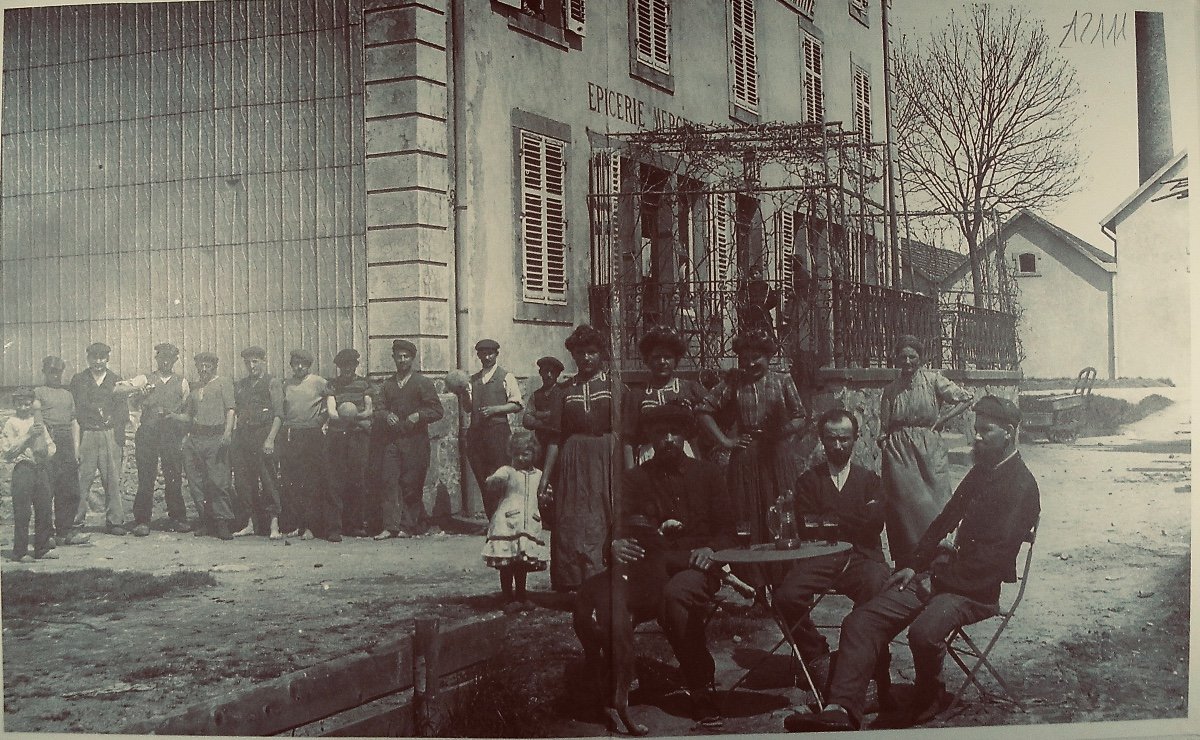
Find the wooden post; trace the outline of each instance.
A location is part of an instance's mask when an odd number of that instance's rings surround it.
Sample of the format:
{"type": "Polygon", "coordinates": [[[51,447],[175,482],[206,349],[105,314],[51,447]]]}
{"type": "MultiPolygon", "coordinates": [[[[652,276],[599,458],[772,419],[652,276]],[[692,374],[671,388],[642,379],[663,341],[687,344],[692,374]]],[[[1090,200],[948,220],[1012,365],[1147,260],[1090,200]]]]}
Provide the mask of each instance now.
{"type": "Polygon", "coordinates": [[[438,696],[440,669],[439,660],[440,644],[438,619],[434,618],[416,619],[413,646],[413,682],[414,686],[413,705],[415,734],[420,737],[435,737],[440,730],[441,710],[438,696]]]}

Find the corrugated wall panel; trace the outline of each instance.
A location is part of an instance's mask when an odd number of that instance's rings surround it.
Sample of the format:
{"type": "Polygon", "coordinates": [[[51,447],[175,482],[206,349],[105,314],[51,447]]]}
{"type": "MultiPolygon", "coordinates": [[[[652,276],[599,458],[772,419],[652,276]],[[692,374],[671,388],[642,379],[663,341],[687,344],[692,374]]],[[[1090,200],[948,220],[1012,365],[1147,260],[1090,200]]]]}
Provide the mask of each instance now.
{"type": "Polygon", "coordinates": [[[21,9],[6,11],[0,219],[0,284],[3,288],[0,370],[4,382],[33,382],[42,355],[61,354],[75,373],[87,343],[101,339],[114,346],[113,365],[126,376],[147,368],[154,343],[168,339],[179,344],[187,359],[201,348],[217,351],[229,373],[241,366],[236,352],[249,341],[267,345],[273,370],[286,373],[286,352],[305,345],[318,355],[318,370],[332,372],[331,357],[342,346],[366,344],[361,57],[361,30],[348,28],[347,0],[221,0],[210,3],[133,4],[21,9]]]}

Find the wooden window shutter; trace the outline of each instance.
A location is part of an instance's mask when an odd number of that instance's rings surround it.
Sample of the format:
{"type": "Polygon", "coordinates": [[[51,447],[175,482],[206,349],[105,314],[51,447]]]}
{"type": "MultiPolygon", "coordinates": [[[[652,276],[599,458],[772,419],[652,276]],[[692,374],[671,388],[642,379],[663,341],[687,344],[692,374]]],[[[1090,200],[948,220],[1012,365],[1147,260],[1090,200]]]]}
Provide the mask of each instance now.
{"type": "Polygon", "coordinates": [[[855,66],[853,70],[854,116],[855,128],[860,134],[864,143],[869,143],[872,138],[870,95],[870,79],[865,70],[855,66]]]}
{"type": "Polygon", "coordinates": [[[636,0],[635,8],[636,52],[638,61],[665,73],[670,73],[669,28],[670,0],[636,0]]]}
{"type": "Polygon", "coordinates": [[[521,230],[524,301],[538,303],[566,303],[566,226],[564,196],[565,168],[565,143],[533,132],[520,131],[521,188],[521,230]]]}
{"type": "Polygon", "coordinates": [[[724,193],[708,193],[706,201],[709,274],[709,280],[716,282],[729,281],[732,277],[731,271],[733,242],[732,227],[732,201],[729,195],[724,193]]]}
{"type": "Polygon", "coordinates": [[[803,83],[804,87],[805,117],[806,122],[819,123],[824,121],[824,108],[822,70],[823,66],[821,41],[805,33],[803,41],[804,71],[803,83]]]}
{"type": "Polygon", "coordinates": [[[565,20],[566,30],[581,36],[585,36],[586,6],[586,0],[564,0],[565,7],[564,9],[566,17],[565,20]]]}
{"type": "Polygon", "coordinates": [[[591,159],[590,174],[591,239],[592,285],[607,285],[612,283],[612,257],[617,244],[619,211],[619,195],[621,188],[621,158],[615,150],[603,149],[595,152],[591,159]]]}
{"type": "Polygon", "coordinates": [[[731,76],[732,87],[731,94],[735,104],[751,113],[758,113],[758,90],[754,0],[730,0],[731,76]]]}

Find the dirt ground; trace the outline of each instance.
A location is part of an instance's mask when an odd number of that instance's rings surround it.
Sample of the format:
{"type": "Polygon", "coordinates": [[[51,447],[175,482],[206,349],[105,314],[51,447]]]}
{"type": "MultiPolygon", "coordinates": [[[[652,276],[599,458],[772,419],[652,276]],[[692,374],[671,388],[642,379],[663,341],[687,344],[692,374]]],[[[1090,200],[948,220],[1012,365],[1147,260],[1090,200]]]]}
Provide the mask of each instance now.
{"type": "MultiPolygon", "coordinates": [[[[3,620],[4,730],[115,732],[131,721],[173,710],[400,636],[418,615],[439,615],[445,624],[498,610],[496,574],[481,564],[479,536],[444,535],[376,543],[370,540],[269,542],[259,537],[228,542],[158,531],[146,539],[95,534],[93,546],[59,548],[63,558],[24,566],[5,561],[0,577],[14,569],[52,571],[101,566],[166,574],[183,569],[211,570],[219,585],[201,591],[139,604],[113,614],[40,622],[3,620]]],[[[931,726],[1081,722],[1186,717],[1190,533],[1190,406],[1187,389],[1105,389],[1134,401],[1152,391],[1171,396],[1177,403],[1111,438],[1090,438],[1073,445],[1032,443],[1021,449],[1041,488],[1043,513],[1030,583],[1021,609],[993,654],[995,663],[1027,705],[1025,714],[969,693],[967,710],[931,726]]],[[[540,736],[605,735],[593,716],[580,710],[571,692],[579,679],[580,656],[563,603],[536,593],[537,610],[512,619],[507,645],[497,666],[522,677],[523,689],[544,704],[540,736]]],[[[789,707],[805,700],[798,690],[785,687],[786,663],[769,659],[727,703],[725,733],[780,732],[789,707]]],[[[728,687],[772,645],[769,623],[736,606],[738,598],[730,594],[732,615],[715,620],[711,642],[718,659],[718,687],[728,687]]],[[[694,732],[683,703],[669,693],[636,705],[632,713],[660,736],[694,732]]],[[[662,637],[647,625],[638,638],[647,655],[650,689],[658,669],[669,682],[672,662],[662,637]]],[[[893,645],[895,682],[912,682],[911,661],[903,644],[893,645]]],[[[831,599],[817,614],[819,623],[837,622],[844,606],[831,599]]],[[[534,574],[529,587],[536,592],[548,590],[546,574],[534,574]]],[[[962,675],[949,663],[944,676],[955,687],[962,675]]],[[[8,549],[11,535],[8,516],[0,538],[8,549]]]]}

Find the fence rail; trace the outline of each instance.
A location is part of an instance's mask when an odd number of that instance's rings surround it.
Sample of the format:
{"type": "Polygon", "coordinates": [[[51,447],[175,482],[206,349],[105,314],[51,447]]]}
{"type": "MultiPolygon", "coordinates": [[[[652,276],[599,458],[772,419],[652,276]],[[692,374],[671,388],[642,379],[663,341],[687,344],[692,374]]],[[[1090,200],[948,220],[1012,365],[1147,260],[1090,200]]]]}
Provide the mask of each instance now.
{"type": "Polygon", "coordinates": [[[434,735],[438,710],[430,704],[448,699],[449,690],[437,696],[437,685],[448,676],[484,662],[498,652],[508,620],[493,618],[460,624],[439,634],[435,620],[419,620],[416,633],[367,651],[355,653],[261,683],[236,694],[197,704],[177,713],[134,722],[121,731],[128,734],[261,736],[290,732],[307,735],[434,735]],[[372,703],[414,689],[414,696],[385,708],[372,703]]]}

